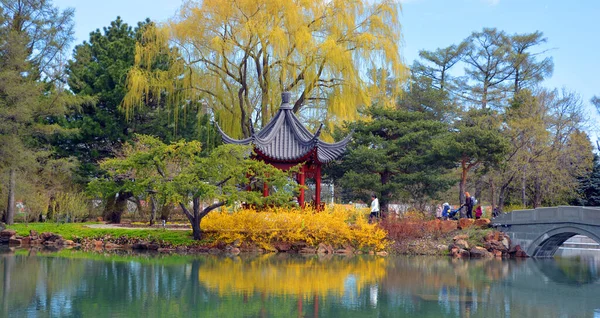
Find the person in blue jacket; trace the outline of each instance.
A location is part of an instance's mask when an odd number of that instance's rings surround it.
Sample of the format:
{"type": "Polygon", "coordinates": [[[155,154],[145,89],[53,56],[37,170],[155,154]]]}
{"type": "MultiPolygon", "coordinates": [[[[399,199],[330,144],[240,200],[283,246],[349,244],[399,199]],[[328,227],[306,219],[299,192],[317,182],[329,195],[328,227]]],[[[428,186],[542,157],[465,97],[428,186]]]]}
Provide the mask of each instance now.
{"type": "Polygon", "coordinates": [[[442,214],[442,218],[443,220],[447,220],[448,219],[448,215],[451,207],[450,206],[446,201],[443,205],[442,214]]]}

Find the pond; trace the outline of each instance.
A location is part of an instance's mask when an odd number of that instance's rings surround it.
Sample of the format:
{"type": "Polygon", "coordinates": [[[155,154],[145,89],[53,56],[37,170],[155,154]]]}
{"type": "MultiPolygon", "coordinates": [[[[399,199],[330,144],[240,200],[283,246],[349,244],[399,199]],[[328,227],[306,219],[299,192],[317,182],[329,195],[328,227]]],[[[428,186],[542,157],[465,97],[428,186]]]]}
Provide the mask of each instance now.
{"type": "Polygon", "coordinates": [[[329,257],[282,255],[247,255],[232,257],[206,255],[182,256],[110,254],[66,250],[51,252],[24,250],[10,250],[5,247],[0,250],[0,317],[175,317],[179,316],[222,317],[519,317],[600,317],[600,259],[596,255],[544,260],[464,260],[441,257],[387,257],[363,256],[347,257],[337,256],[329,257]]]}

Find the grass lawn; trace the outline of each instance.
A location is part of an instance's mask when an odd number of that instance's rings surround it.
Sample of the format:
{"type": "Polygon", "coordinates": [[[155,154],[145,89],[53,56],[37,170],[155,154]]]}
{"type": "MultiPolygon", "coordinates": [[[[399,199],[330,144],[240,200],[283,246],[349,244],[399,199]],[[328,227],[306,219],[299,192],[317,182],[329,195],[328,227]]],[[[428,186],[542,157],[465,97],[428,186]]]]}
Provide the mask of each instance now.
{"type": "Polygon", "coordinates": [[[20,235],[25,236],[29,235],[29,230],[34,230],[41,234],[43,232],[50,232],[62,235],[64,239],[72,240],[76,238],[89,238],[94,239],[109,236],[113,238],[123,237],[130,238],[137,238],[152,241],[161,241],[175,245],[191,245],[199,242],[192,240],[191,231],[179,230],[151,229],[137,229],[117,228],[103,229],[86,227],[86,225],[99,223],[65,223],[61,224],[53,223],[34,223],[24,224],[22,223],[9,226],[7,228],[15,230],[20,235]]]}

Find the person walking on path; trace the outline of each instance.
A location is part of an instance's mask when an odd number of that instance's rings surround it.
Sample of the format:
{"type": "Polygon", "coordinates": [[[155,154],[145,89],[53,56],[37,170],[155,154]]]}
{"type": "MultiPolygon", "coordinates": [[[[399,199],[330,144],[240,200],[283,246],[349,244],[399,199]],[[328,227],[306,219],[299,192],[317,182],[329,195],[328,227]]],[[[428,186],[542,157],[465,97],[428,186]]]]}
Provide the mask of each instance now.
{"type": "Polygon", "coordinates": [[[378,219],[380,215],[380,208],[378,200],[376,194],[372,194],[371,197],[372,200],[371,205],[371,212],[369,218],[369,223],[372,223],[374,219],[378,219]]]}

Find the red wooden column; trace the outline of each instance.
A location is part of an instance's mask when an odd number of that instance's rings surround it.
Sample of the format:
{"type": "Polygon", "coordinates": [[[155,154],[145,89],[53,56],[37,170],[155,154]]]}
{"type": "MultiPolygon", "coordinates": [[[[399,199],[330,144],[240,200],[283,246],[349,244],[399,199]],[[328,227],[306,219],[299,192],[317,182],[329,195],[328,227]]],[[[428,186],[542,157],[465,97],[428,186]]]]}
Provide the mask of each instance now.
{"type": "Polygon", "coordinates": [[[305,165],[303,165],[300,170],[299,172],[298,179],[298,183],[299,183],[301,187],[298,202],[301,208],[304,208],[305,204],[305,188],[304,190],[305,182],[305,165]]]}
{"type": "Polygon", "coordinates": [[[315,203],[316,207],[315,207],[317,211],[320,210],[321,204],[320,206],[321,200],[320,196],[321,194],[321,165],[317,163],[316,167],[315,176],[315,185],[316,183],[315,192],[315,203]]]}
{"type": "Polygon", "coordinates": [[[263,184],[263,197],[268,197],[269,194],[268,185],[266,181],[263,184]]]}

